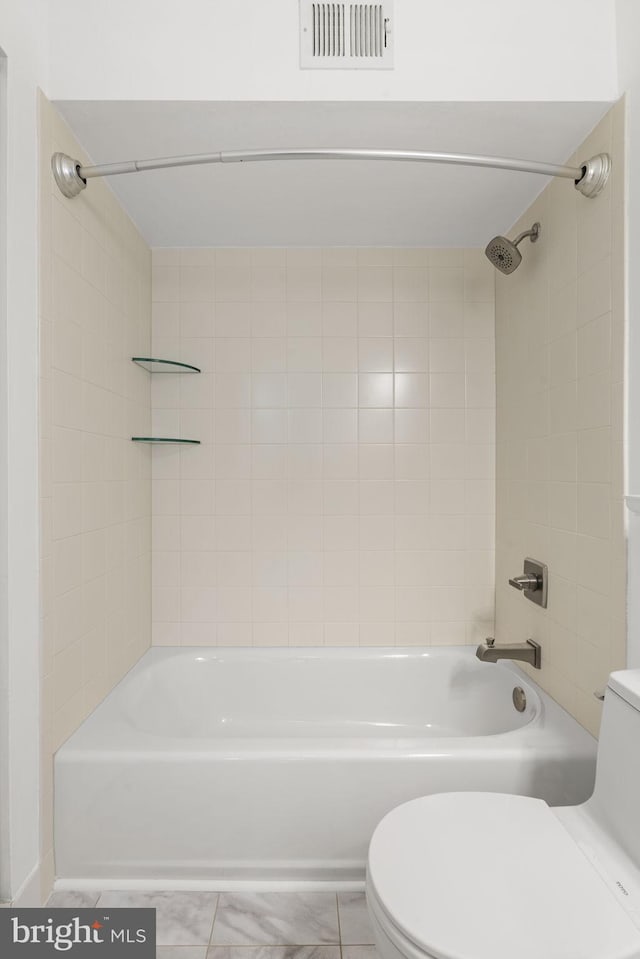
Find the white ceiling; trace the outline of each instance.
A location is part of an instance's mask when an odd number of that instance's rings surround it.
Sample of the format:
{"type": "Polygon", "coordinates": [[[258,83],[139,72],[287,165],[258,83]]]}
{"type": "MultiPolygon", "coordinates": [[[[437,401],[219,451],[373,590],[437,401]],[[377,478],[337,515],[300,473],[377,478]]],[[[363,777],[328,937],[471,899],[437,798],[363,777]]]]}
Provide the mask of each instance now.
{"type": "MultiPolygon", "coordinates": [[[[506,232],[546,184],[545,177],[512,172],[380,161],[278,161],[154,171],[110,178],[111,186],[151,246],[233,246],[290,245],[313,246],[481,246],[495,233],[506,232]]],[[[200,102],[60,101],[56,104],[95,163],[222,150],[295,147],[404,149],[501,155],[564,163],[610,105],[602,102],[545,103],[323,102],[200,102]]]]}

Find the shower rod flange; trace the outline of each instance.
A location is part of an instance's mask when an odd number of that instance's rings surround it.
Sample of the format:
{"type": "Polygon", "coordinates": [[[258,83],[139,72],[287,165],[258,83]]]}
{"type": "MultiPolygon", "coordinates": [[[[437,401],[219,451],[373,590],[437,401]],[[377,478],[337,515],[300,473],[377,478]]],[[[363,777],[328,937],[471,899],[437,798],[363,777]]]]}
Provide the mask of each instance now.
{"type": "Polygon", "coordinates": [[[608,180],[611,169],[611,160],[609,154],[604,153],[596,155],[582,164],[582,176],[576,180],[575,185],[576,189],[583,195],[588,198],[594,198],[603,190],[608,180]]]}
{"type": "Polygon", "coordinates": [[[234,163],[275,160],[372,160],[407,161],[491,168],[573,179],[577,190],[590,199],[601,193],[609,177],[611,162],[609,154],[598,154],[576,167],[522,159],[488,156],[410,151],[355,149],[278,149],[268,150],[221,151],[214,153],[166,157],[87,166],[63,153],[54,153],[51,160],[53,174],[59,188],[65,197],[73,198],[86,188],[87,180],[91,178],[141,172],[149,170],[220,163],[234,163]]]}
{"type": "Polygon", "coordinates": [[[76,197],[80,192],[86,188],[87,182],[79,173],[81,164],[69,156],[63,153],[58,152],[53,154],[51,162],[52,170],[54,178],[60,190],[65,197],[70,198],[76,197]]]}

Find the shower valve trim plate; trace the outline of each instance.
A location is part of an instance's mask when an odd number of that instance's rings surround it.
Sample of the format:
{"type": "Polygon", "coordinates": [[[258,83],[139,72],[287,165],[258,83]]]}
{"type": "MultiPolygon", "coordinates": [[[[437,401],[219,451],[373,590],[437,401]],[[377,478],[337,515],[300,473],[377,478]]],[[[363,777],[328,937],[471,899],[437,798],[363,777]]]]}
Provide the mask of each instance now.
{"type": "Polygon", "coordinates": [[[513,587],[523,592],[525,597],[543,608],[547,608],[548,596],[548,568],[545,564],[528,557],[524,561],[523,574],[510,578],[508,582],[513,587]]]}

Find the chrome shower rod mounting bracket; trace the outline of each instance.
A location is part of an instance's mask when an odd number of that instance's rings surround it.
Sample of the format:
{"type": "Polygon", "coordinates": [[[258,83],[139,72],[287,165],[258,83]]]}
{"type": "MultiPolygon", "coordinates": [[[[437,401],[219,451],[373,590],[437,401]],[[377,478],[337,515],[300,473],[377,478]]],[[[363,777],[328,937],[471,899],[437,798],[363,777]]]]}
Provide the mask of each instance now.
{"type": "Polygon", "coordinates": [[[576,189],[586,197],[591,198],[596,197],[604,188],[608,180],[611,169],[611,157],[606,153],[596,155],[581,165],[582,172],[582,176],[575,181],[576,189]]]}
{"type": "Polygon", "coordinates": [[[62,194],[68,198],[74,198],[87,187],[86,179],[80,176],[80,162],[75,160],[63,153],[57,152],[52,155],[51,164],[54,178],[62,194]]]}
{"type": "Polygon", "coordinates": [[[57,184],[64,196],[73,198],[86,188],[87,180],[91,178],[141,172],[149,170],[221,163],[235,163],[280,160],[355,160],[368,161],[377,160],[415,162],[481,167],[516,171],[572,179],[579,192],[590,198],[597,196],[606,185],[612,163],[608,154],[599,154],[575,167],[514,158],[412,151],[355,149],[277,149],[271,150],[224,151],[214,153],[154,158],[91,166],[87,166],[63,153],[55,153],[52,157],[52,171],[57,184]]]}

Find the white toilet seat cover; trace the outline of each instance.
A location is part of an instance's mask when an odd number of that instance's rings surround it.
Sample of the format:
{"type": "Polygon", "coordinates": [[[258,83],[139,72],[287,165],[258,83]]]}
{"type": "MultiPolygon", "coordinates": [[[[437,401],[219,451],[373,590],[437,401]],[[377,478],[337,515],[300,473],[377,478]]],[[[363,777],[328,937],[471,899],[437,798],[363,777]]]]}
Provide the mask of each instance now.
{"type": "Polygon", "coordinates": [[[640,930],[544,801],[524,797],[489,793],[448,793],[425,797],[400,806],[382,819],[373,836],[369,850],[368,885],[392,926],[434,959],[640,959],[640,930]]]}

